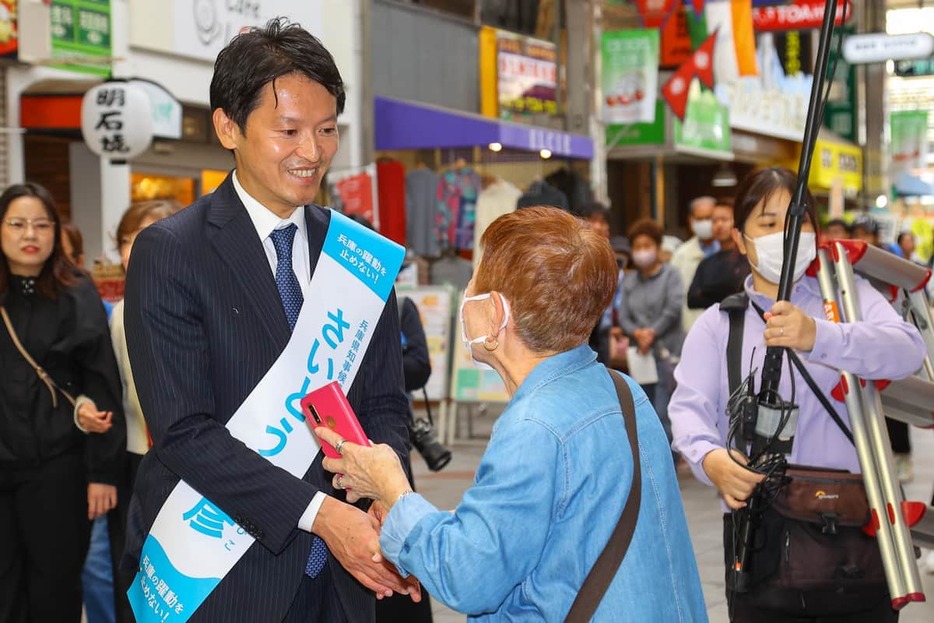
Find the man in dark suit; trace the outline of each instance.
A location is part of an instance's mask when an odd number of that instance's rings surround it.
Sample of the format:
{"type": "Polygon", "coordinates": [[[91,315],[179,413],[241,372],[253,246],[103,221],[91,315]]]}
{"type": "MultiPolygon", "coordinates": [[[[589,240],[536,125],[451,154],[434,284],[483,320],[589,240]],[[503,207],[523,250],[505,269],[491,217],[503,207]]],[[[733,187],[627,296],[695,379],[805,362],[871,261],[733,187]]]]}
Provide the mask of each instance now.
{"type": "MultiPolygon", "coordinates": [[[[218,55],[210,91],[214,126],[222,145],[233,152],[236,168],[217,190],[171,218],[148,227],[136,240],[127,278],[126,327],[131,365],[154,445],[141,464],[129,518],[127,554],[136,569],[142,546],[163,503],[181,478],[223,511],[257,540],[195,613],[190,621],[373,621],[375,594],[416,592],[390,565],[372,560],[378,549],[377,523],[368,514],[337,499],[318,455],[301,480],[272,464],[231,435],[225,424],[284,350],[305,297],[340,301],[341,293],[308,290],[330,219],[329,211],[311,204],[339,143],[337,121],[345,100],[342,80],[332,58],[320,42],[298,26],[272,21],[265,27],[240,34],[218,55]],[[297,300],[283,291],[291,285],[305,296],[297,300]]],[[[397,306],[393,293],[382,313],[348,398],[369,437],[405,453],[407,401],[403,392],[397,306]]]]}

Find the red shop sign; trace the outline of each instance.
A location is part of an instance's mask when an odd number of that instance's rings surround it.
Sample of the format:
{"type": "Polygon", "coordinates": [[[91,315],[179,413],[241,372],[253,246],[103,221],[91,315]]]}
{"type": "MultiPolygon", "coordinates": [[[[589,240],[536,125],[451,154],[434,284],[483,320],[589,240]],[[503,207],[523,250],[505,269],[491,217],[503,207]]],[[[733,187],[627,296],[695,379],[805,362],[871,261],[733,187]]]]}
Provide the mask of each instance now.
{"type": "MultiPolygon", "coordinates": [[[[794,0],[794,2],[784,5],[761,7],[753,8],[753,23],[756,31],[774,31],[815,29],[821,27],[825,9],[825,0],[794,0]]],[[[839,25],[852,18],[852,2],[838,3],[834,24],[839,25]],[[846,14],[844,17],[844,4],[846,9],[846,14]]]]}

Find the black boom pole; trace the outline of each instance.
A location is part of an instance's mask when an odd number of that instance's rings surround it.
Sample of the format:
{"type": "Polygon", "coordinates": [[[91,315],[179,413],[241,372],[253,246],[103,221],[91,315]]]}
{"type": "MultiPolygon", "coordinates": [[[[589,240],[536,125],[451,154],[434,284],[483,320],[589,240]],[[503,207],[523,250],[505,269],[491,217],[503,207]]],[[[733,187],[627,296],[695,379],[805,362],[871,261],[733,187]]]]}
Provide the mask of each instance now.
{"type": "MultiPolygon", "coordinates": [[[[789,208],[784,240],[784,258],[779,285],[777,301],[789,300],[791,294],[794,265],[796,260],[802,223],[806,213],[805,196],[814,149],[824,112],[822,98],[837,5],[837,0],[826,0],[814,73],[795,188],[789,208]]],[[[767,403],[773,403],[778,391],[784,347],[770,346],[767,350],[762,372],[762,380],[759,397],[767,403]]]]}

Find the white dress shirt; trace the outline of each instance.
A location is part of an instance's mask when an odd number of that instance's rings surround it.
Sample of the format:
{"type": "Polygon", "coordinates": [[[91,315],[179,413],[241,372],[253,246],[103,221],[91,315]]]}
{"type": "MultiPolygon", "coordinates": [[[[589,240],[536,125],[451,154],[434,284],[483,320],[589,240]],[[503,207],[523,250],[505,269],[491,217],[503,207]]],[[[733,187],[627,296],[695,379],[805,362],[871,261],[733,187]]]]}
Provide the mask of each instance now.
{"type": "MultiPolygon", "coordinates": [[[[301,206],[297,207],[287,219],[282,219],[246,192],[239,181],[235,170],[232,178],[235,191],[246,209],[264,249],[273,275],[276,273],[278,261],[274,245],[270,236],[273,231],[284,228],[291,224],[296,224],[297,230],[292,247],[292,266],[306,299],[311,279],[308,234],[305,222],[305,213],[301,206]]],[[[316,517],[327,495],[318,491],[307,508],[298,521],[298,527],[310,533],[316,517]]]]}

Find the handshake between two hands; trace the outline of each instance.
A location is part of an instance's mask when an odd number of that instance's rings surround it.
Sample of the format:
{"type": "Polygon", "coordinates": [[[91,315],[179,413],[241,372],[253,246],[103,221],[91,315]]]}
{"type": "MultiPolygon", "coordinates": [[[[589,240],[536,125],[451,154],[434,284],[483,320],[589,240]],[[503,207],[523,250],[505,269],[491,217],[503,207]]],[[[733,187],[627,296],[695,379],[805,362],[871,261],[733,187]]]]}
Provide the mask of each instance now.
{"type": "MultiPolygon", "coordinates": [[[[325,458],[323,465],[326,470],[335,474],[333,481],[335,488],[347,490],[348,505],[330,496],[326,497],[313,526],[313,531],[324,540],[330,551],[346,570],[380,599],[396,593],[409,595],[415,603],[421,600],[420,584],[415,577],[402,578],[393,564],[382,556],[379,543],[381,528],[392,505],[402,493],[411,490],[395,451],[383,444],[368,448],[347,442],[341,445],[341,459],[325,458]],[[350,504],[368,497],[374,500],[367,514],[350,504]]],[[[337,448],[342,439],[339,434],[323,426],[313,429],[321,440],[337,448]]]]}

